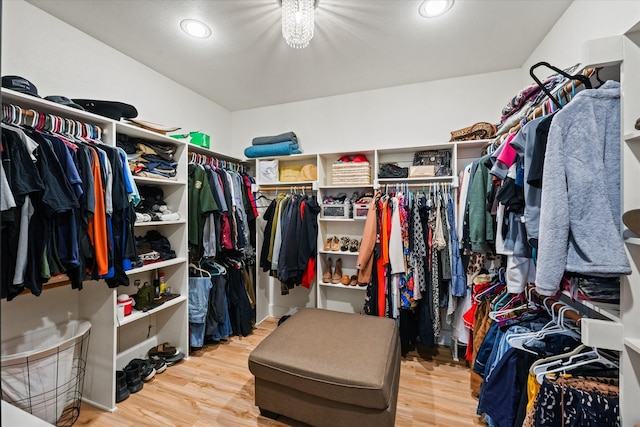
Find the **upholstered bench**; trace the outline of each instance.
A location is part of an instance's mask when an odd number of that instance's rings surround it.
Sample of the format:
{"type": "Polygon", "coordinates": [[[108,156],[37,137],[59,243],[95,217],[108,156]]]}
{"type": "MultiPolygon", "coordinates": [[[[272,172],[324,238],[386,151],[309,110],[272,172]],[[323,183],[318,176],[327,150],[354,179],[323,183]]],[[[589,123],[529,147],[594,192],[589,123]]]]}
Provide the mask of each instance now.
{"type": "Polygon", "coordinates": [[[273,418],[282,415],[316,426],[368,426],[394,426],[400,373],[400,360],[399,337],[396,323],[390,319],[318,309],[307,308],[293,315],[262,341],[249,356],[249,368],[255,377],[255,404],[260,408],[261,414],[273,418]]]}

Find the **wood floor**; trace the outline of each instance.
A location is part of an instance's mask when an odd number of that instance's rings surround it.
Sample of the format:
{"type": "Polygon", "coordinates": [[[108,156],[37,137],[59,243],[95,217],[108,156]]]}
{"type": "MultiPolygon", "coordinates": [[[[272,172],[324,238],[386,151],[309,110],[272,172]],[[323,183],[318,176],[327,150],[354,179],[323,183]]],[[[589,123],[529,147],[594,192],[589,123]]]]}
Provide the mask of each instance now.
{"type": "MultiPolygon", "coordinates": [[[[117,411],[111,413],[83,404],[76,426],[106,427],[179,426],[207,427],[212,426],[303,426],[298,422],[282,417],[277,421],[262,417],[254,403],[254,381],[247,365],[248,355],[277,325],[276,320],[268,319],[256,327],[249,337],[233,337],[227,343],[207,346],[190,355],[190,359],[169,368],[144,385],[143,389],[119,404],[117,411]]],[[[477,401],[469,391],[469,371],[464,365],[453,361],[448,348],[442,347],[436,355],[421,349],[419,354],[415,350],[402,360],[400,386],[395,426],[459,427],[485,425],[475,413],[477,401]]],[[[356,354],[349,357],[360,357],[356,354]]]]}

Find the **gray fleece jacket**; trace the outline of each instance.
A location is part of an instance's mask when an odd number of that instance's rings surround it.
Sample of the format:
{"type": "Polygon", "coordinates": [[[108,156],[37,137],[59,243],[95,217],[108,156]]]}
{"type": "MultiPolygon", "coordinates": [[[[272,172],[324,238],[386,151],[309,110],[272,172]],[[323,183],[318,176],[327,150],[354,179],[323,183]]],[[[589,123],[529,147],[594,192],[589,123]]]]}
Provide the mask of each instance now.
{"type": "Polygon", "coordinates": [[[544,166],[540,218],[539,241],[536,281],[537,291],[544,295],[553,295],[558,291],[564,271],[596,276],[612,276],[631,273],[630,265],[626,255],[620,229],[621,207],[620,182],[620,86],[618,82],[607,81],[601,88],[579,92],[569,104],[556,114],[550,128],[544,166]]]}

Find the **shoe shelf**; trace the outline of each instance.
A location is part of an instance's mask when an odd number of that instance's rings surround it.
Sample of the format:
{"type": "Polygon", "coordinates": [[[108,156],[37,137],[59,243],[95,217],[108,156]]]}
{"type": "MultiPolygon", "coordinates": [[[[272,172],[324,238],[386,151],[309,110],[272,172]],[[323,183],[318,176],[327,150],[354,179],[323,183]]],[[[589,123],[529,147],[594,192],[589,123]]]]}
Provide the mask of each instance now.
{"type": "Polygon", "coordinates": [[[326,250],[321,250],[317,251],[322,254],[341,256],[358,256],[360,252],[344,251],[336,251],[326,250]]]}
{"type": "Polygon", "coordinates": [[[367,219],[365,218],[322,218],[318,217],[319,221],[324,222],[353,222],[364,221],[367,219]]]}
{"type": "Polygon", "coordinates": [[[123,320],[116,319],[116,326],[121,327],[149,316],[157,313],[160,311],[170,308],[170,307],[181,303],[187,300],[186,296],[181,295],[166,301],[161,305],[152,310],[144,311],[139,311],[134,308],[129,316],[125,316],[123,320]]]}
{"type": "Polygon", "coordinates": [[[368,286],[357,286],[345,285],[341,283],[334,284],[332,283],[328,283],[320,281],[317,285],[324,287],[337,288],[349,290],[366,290],[368,286]]]}

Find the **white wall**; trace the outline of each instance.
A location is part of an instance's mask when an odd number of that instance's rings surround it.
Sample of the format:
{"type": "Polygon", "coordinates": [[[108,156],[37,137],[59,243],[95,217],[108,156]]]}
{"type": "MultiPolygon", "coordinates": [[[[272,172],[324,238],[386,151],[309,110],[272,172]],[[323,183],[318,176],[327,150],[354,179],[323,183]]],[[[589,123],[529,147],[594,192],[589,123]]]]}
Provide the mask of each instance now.
{"type": "Polygon", "coordinates": [[[220,106],[78,30],[22,0],[2,1],[2,26],[1,75],[20,75],[33,83],[42,97],[49,95],[61,95],[70,98],[81,98],[119,101],[131,104],[137,108],[140,119],[171,126],[180,126],[184,132],[201,131],[211,135],[213,149],[222,153],[227,152],[230,141],[230,112],[220,106]]]}
{"type": "MultiPolygon", "coordinates": [[[[522,66],[523,85],[533,82],[529,74],[529,68],[537,62],[544,61],[559,68],[564,68],[583,61],[583,46],[585,41],[623,34],[640,20],[640,1],[636,0],[574,0],[562,16],[522,66]]],[[[536,76],[542,77],[552,74],[552,70],[542,67],[536,72],[536,76]]]]}
{"type": "Polygon", "coordinates": [[[232,114],[232,140],[237,151],[234,156],[242,156],[244,148],[250,145],[253,137],[278,134],[289,131],[295,131],[305,153],[337,152],[401,146],[414,146],[444,143],[450,139],[450,132],[479,121],[498,122],[502,108],[522,86],[519,69],[394,87],[234,112],[232,114]]]}

